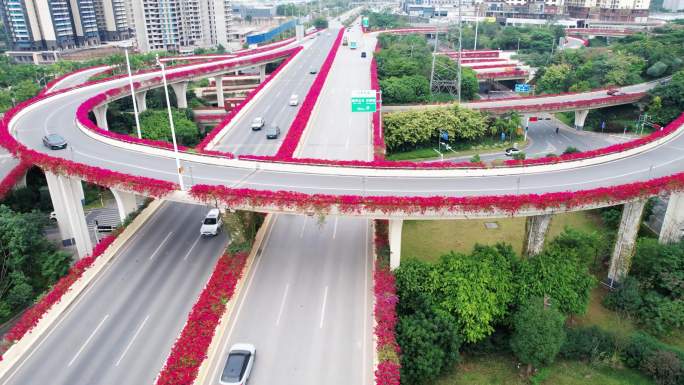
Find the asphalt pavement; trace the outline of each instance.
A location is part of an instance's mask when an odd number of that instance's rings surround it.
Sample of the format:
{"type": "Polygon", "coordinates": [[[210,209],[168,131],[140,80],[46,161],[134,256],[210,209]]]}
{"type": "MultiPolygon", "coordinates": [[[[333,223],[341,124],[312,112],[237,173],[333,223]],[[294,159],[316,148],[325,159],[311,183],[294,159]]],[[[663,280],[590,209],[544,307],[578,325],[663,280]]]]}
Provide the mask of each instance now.
{"type": "Polygon", "coordinates": [[[4,385],[48,384],[61,385],[85,384],[92,385],[138,384],[152,384],[166,360],[171,348],[185,323],[187,315],[212,271],[217,259],[228,243],[224,233],[212,238],[199,238],[200,223],[207,211],[206,207],[166,202],[126,244],[76,301],[36,344],[33,348],[0,382],[4,385]]]}
{"type": "MultiPolygon", "coordinates": [[[[336,217],[321,218],[306,216],[276,215],[265,239],[261,254],[257,255],[228,325],[229,332],[221,343],[221,351],[217,360],[212,363],[207,384],[215,384],[231,344],[245,342],[254,344],[258,353],[249,385],[281,384],[286,385],[368,385],[372,384],[373,345],[372,330],[372,237],[370,223],[367,219],[336,217]]],[[[369,85],[368,68],[356,64],[370,65],[370,58],[361,60],[359,52],[341,46],[319,100],[319,107],[312,116],[311,130],[303,139],[301,156],[320,156],[332,159],[369,159],[370,153],[368,114],[352,115],[348,104],[340,101],[348,99],[352,89],[367,89],[369,85]]],[[[360,39],[361,33],[357,28],[353,33],[360,39]]]]}

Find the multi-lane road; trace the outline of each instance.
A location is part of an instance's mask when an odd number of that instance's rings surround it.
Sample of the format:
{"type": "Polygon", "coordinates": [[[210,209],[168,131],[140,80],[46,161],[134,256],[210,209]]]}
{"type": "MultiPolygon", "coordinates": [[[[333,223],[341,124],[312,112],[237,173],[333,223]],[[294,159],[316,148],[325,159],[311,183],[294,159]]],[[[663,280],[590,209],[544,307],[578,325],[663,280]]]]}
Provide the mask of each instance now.
{"type": "Polygon", "coordinates": [[[115,256],[113,260],[67,311],[17,364],[0,381],[4,385],[48,384],[63,385],[81,384],[96,385],[127,384],[152,384],[163,365],[170,350],[185,323],[187,315],[208,278],[218,257],[227,245],[227,239],[223,233],[214,238],[199,239],[199,225],[207,211],[202,206],[165,203],[115,256]]]}
{"type": "MultiPolygon", "coordinates": [[[[287,215],[276,215],[266,236],[263,250],[256,258],[239,297],[219,354],[211,364],[207,384],[215,384],[230,346],[235,343],[246,342],[256,345],[257,357],[250,385],[282,384],[287,385],[349,384],[370,385],[372,381],[372,325],[371,228],[368,220],[348,218],[327,218],[287,215]]],[[[311,131],[302,144],[302,156],[321,156],[332,159],[370,159],[368,114],[350,115],[347,104],[338,101],[349,96],[352,89],[367,89],[370,83],[367,74],[370,59],[361,59],[358,52],[341,47],[319,99],[319,107],[312,117],[311,131]]],[[[251,135],[248,125],[242,124],[235,127],[251,135]]],[[[261,107],[256,103],[252,111],[257,114],[261,107]]],[[[267,147],[260,146],[259,151],[266,154],[267,147]]],[[[222,143],[230,140],[235,135],[225,137],[222,143]]],[[[352,32],[360,37],[360,30],[352,32]]]]}

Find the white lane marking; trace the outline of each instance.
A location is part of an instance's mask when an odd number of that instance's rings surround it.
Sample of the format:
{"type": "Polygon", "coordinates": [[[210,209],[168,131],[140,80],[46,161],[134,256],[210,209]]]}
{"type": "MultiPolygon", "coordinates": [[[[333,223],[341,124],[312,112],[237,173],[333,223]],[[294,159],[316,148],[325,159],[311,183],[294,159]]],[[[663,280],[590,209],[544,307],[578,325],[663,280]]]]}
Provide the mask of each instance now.
{"type": "Polygon", "coordinates": [[[333,234],[332,238],[335,239],[336,237],[337,229],[338,225],[338,221],[339,217],[335,217],[334,225],[333,234]]]}
{"type": "Polygon", "coordinates": [[[148,314],[145,319],[144,319],[135,333],[131,339],[121,355],[115,365],[116,366],[118,367],[120,363],[123,359],[139,334],[148,320],[150,316],[149,314],[148,314]]]}
{"type": "MultiPolygon", "coordinates": [[[[23,366],[40,348],[59,327],[66,318],[77,308],[80,303],[96,285],[110,270],[116,263],[118,259],[113,260],[113,262],[106,264],[102,271],[98,274],[83,292],[79,296],[74,302],[55,323],[47,333],[40,341],[36,347],[32,349],[25,358],[14,367],[14,371],[8,376],[3,384],[6,385],[23,366]]],[[[147,233],[151,226],[148,226],[135,233],[116,255],[121,255],[127,252],[131,245],[138,241],[142,236],[142,235],[147,233]]],[[[161,209],[161,208],[152,215],[157,216],[161,209]]],[[[166,206],[165,202],[162,206],[166,206]]]]}
{"type": "Polygon", "coordinates": [[[202,237],[201,235],[197,237],[197,238],[191,247],[186,254],[183,259],[184,261],[187,260],[187,259],[194,248],[202,237]]]}
{"type": "Polygon", "coordinates": [[[83,344],[68,364],[67,367],[70,367],[75,361],[79,356],[95,335],[100,328],[108,318],[110,314],[106,314],[105,316],[100,322],[83,344]]]}
{"type": "Polygon", "coordinates": [[[325,311],[327,300],[328,290],[328,286],[326,286],[324,290],[323,302],[321,312],[321,316],[319,326],[319,328],[322,328],[323,326],[324,321],[325,317],[325,311]]]}
{"type": "Polygon", "coordinates": [[[289,284],[290,283],[286,284],[284,293],[280,306],[276,321],[276,326],[278,326],[280,322],[281,318],[284,308],[289,289],[289,284]]]}
{"type": "MultiPolygon", "coordinates": [[[[244,294],[242,296],[236,312],[233,317],[231,326],[225,338],[225,342],[230,341],[230,337],[232,334],[237,323],[238,318],[247,297],[261,260],[261,253],[256,260],[255,264],[250,277],[246,283],[244,294]]],[[[262,250],[266,250],[269,240],[278,217],[279,216],[275,216],[268,233],[265,238],[262,248],[262,250]]],[[[221,353],[218,357],[221,358],[225,357],[226,351],[229,345],[228,343],[224,343],[221,353]]],[[[215,378],[221,365],[215,365],[213,375],[209,378],[215,378]]]]}
{"type": "Polygon", "coordinates": [[[345,144],[345,149],[349,149],[350,143],[350,136],[347,136],[347,138],[345,144]]]}
{"type": "Polygon", "coordinates": [[[303,237],[305,231],[306,225],[308,221],[308,216],[303,216],[303,223],[300,234],[300,238],[304,238],[303,237]]]}
{"type": "Polygon", "coordinates": [[[150,261],[153,260],[156,255],[161,249],[173,233],[174,232],[169,232],[162,242],[159,245],[150,257],[149,259],[150,261]]]}

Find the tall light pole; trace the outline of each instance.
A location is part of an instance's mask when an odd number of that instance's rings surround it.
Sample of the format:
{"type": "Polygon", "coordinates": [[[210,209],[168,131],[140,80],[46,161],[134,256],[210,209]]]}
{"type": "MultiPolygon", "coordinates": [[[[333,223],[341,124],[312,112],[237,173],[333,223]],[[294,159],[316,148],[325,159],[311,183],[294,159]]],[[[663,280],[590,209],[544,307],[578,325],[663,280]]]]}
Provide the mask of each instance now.
{"type": "Polygon", "coordinates": [[[479,6],[476,5],[476,14],[475,19],[476,17],[476,22],[474,36],[474,46],[473,50],[477,50],[477,40],[478,36],[479,16],[479,6]]]}
{"type": "Polygon", "coordinates": [[[128,52],[129,45],[124,46],[125,56],[126,63],[132,100],[134,112],[134,116],[136,125],[137,133],[138,138],[141,139],[141,129],[139,119],[139,115],[134,87],[131,69],[128,52]]]}
{"type": "Polygon", "coordinates": [[[167,82],[164,64],[159,60],[159,55],[156,55],[156,63],[160,66],[161,70],[166,101],[169,122],[172,135],[172,138],[176,163],[180,189],[185,190],[183,181],[182,172],[175,133],[175,128],[172,115],[168,90],[167,86],[167,82]]]}

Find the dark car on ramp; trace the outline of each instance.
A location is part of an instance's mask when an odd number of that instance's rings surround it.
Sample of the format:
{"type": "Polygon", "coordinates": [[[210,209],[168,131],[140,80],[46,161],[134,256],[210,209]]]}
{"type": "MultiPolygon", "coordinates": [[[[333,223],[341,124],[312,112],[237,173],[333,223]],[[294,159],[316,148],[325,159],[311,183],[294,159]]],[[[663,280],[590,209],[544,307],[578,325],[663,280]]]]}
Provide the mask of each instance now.
{"type": "Polygon", "coordinates": [[[44,146],[52,150],[66,149],[67,143],[65,139],[61,136],[57,134],[49,134],[44,136],[42,140],[44,146]]]}

